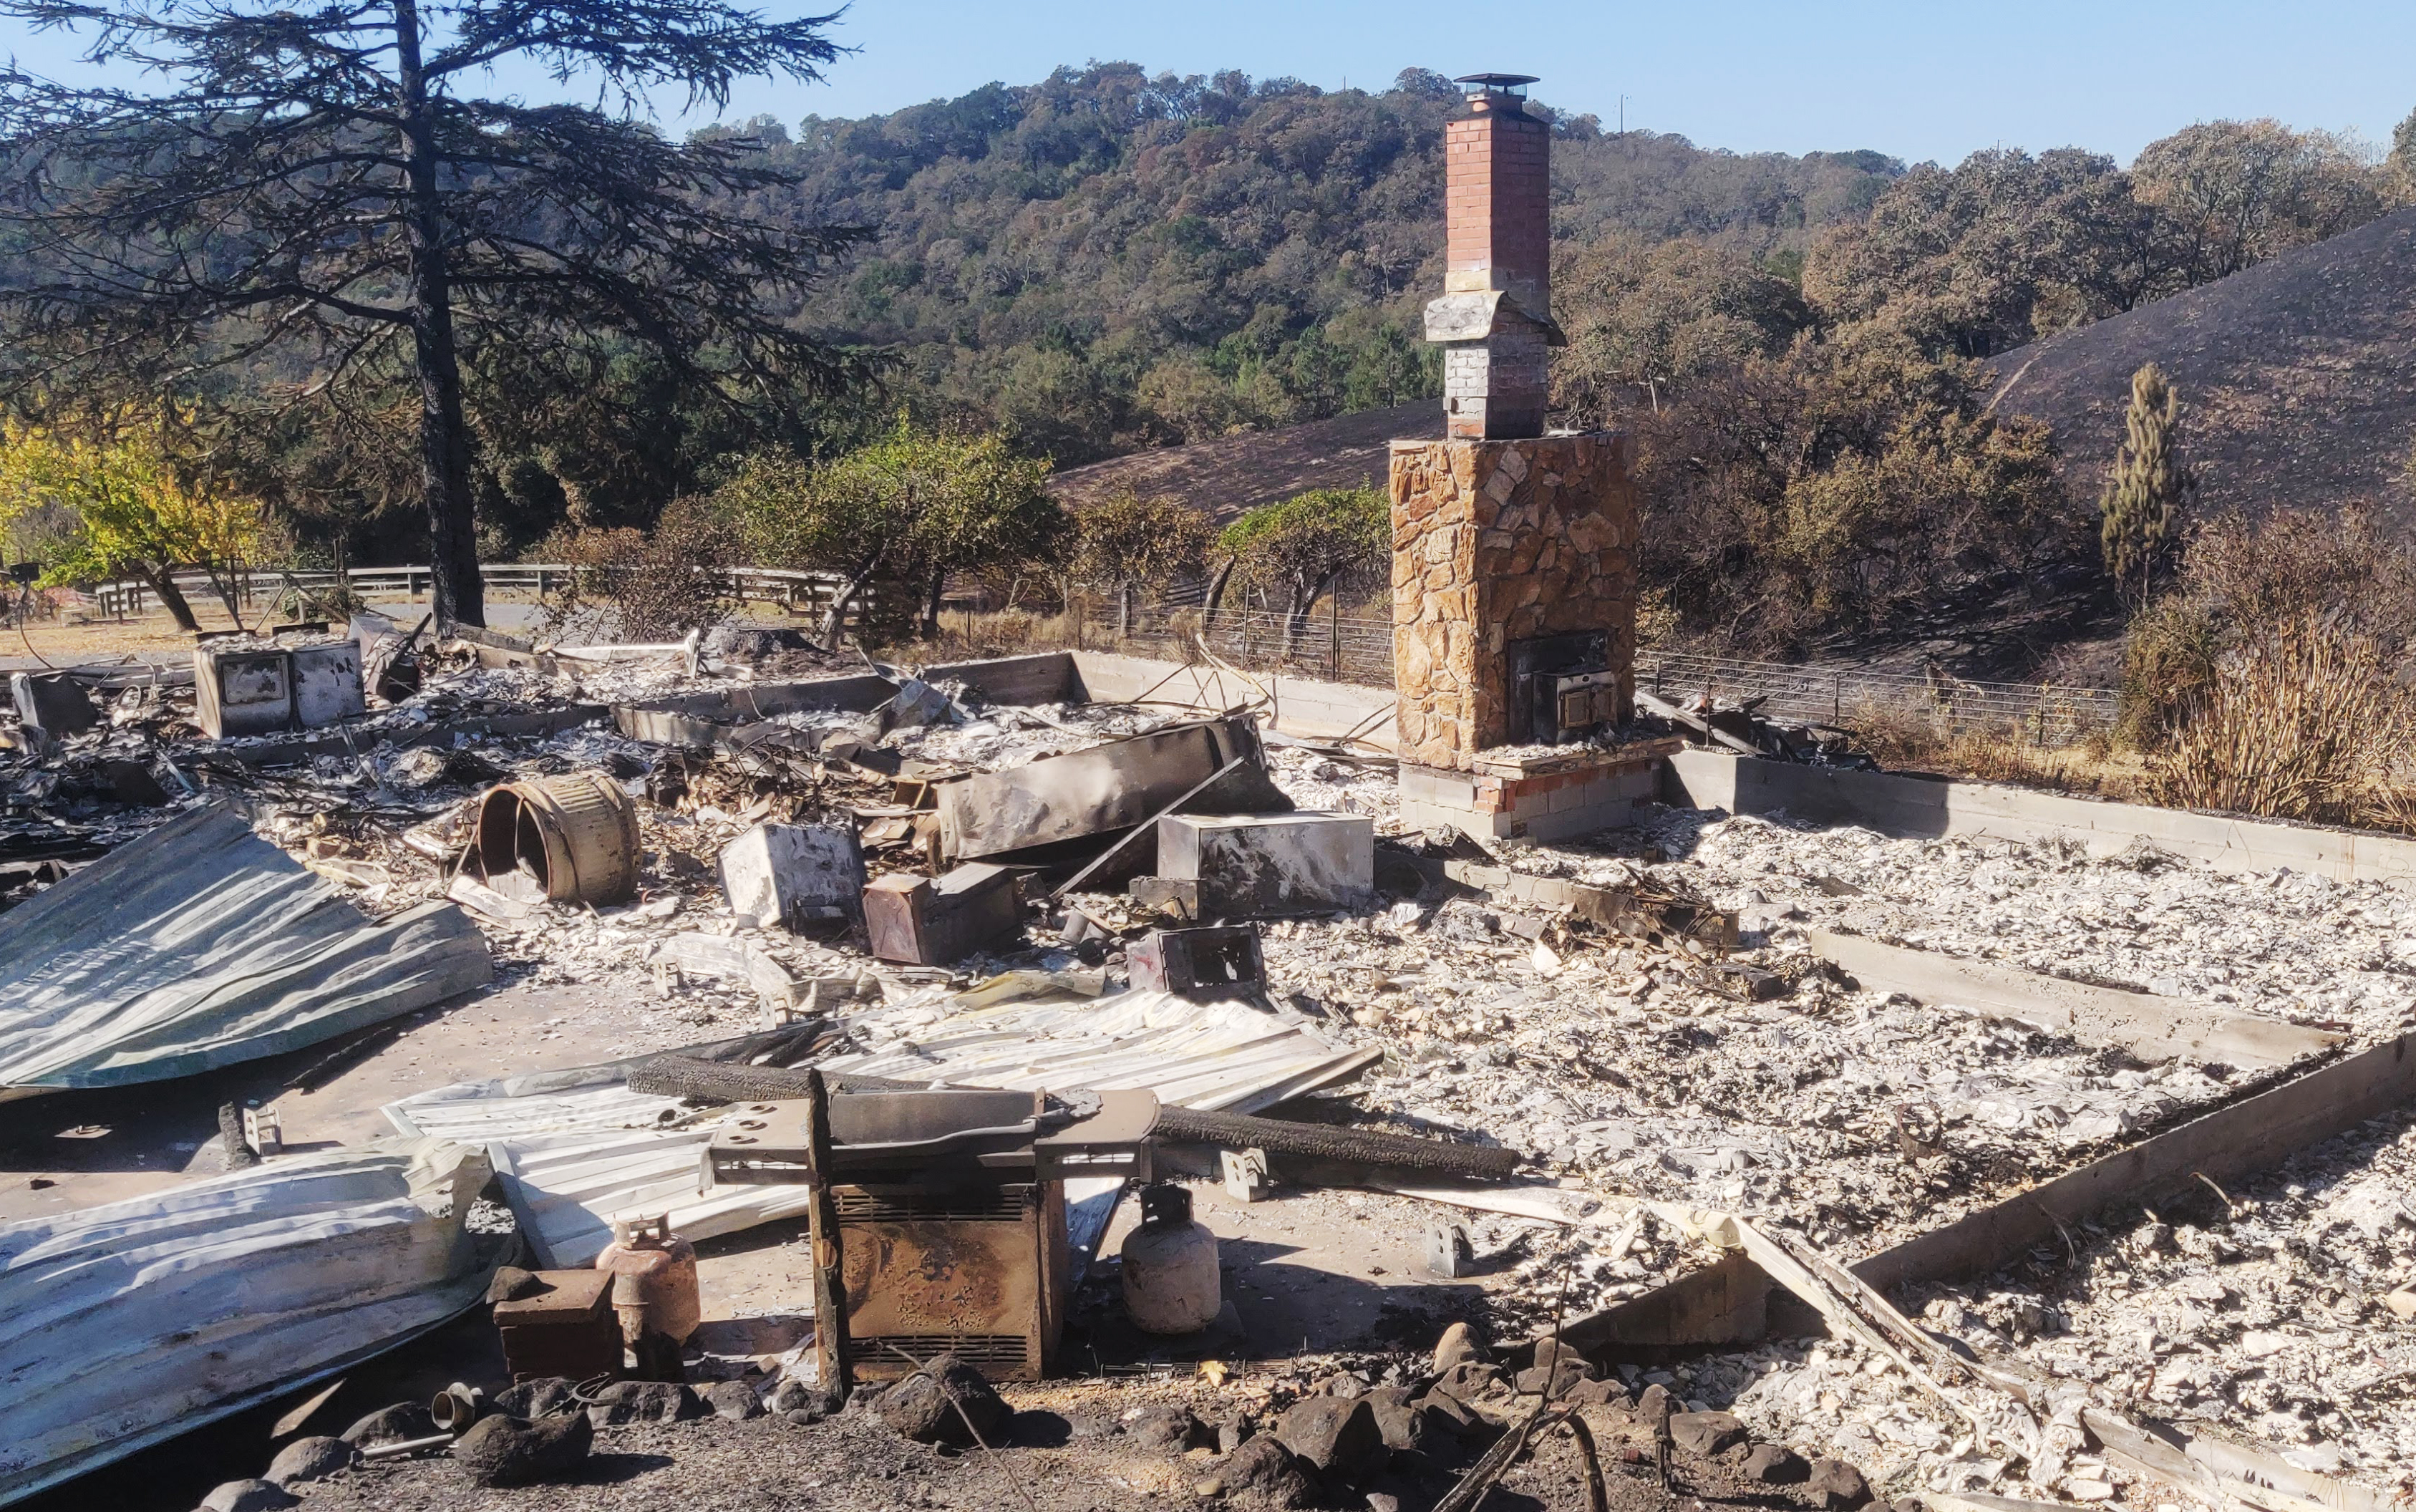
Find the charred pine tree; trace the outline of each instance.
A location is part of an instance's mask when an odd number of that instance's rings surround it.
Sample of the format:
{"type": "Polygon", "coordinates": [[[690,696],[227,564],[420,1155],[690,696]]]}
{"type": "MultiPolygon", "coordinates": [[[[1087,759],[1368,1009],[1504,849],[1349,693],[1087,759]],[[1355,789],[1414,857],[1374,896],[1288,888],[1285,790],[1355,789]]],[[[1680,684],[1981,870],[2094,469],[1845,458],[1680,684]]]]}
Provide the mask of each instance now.
{"type": "Polygon", "coordinates": [[[831,15],[778,23],[717,0],[360,0],[299,9],[251,0],[0,0],[0,15],[79,35],[102,76],[161,80],[153,91],[0,74],[0,204],[25,256],[0,294],[11,377],[20,398],[199,394],[229,369],[298,403],[371,406],[412,396],[439,620],[483,625],[463,367],[474,353],[650,350],[697,391],[740,399],[832,392],[861,374],[863,364],[787,326],[791,296],[860,234],[849,228],[781,225],[756,206],[795,181],[742,135],[669,141],[646,117],[645,96],[668,88],[719,108],[741,77],[816,78],[839,51],[825,36],[831,15]],[[498,65],[535,68],[594,93],[594,105],[536,104],[476,94],[498,65]]]}

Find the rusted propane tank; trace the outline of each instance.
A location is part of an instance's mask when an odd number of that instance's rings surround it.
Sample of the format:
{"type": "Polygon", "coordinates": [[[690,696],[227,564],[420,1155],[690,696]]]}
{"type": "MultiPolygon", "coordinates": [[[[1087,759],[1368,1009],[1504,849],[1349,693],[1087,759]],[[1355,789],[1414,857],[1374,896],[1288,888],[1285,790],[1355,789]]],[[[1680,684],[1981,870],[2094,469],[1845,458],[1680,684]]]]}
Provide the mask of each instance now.
{"type": "Polygon", "coordinates": [[[701,1302],[696,1258],[693,1244],[671,1232],[667,1216],[647,1219],[614,1221],[614,1238],[598,1256],[596,1267],[612,1275],[612,1296],[625,1345],[632,1354],[635,1379],[676,1382],[684,1379],[681,1347],[701,1323],[701,1302]]]}
{"type": "Polygon", "coordinates": [[[1191,1195],[1186,1188],[1170,1183],[1145,1187],[1140,1193],[1142,1222],[1125,1240],[1121,1249],[1124,1301],[1129,1317],[1141,1331],[1164,1335],[1185,1335],[1199,1332],[1213,1323],[1221,1308],[1221,1287],[1216,1239],[1211,1231],[1192,1219],[1191,1195]]]}

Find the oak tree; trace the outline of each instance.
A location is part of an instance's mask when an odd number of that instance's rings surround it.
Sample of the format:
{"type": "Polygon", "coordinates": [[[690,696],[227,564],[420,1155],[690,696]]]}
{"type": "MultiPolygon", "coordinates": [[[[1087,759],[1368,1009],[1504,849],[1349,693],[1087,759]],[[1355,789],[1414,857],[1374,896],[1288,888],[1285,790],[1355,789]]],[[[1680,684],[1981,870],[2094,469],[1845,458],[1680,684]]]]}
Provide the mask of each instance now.
{"type": "Polygon", "coordinates": [[[277,373],[296,401],[412,392],[439,617],[483,624],[462,371],[482,352],[642,347],[699,391],[832,390],[859,366],[789,326],[774,302],[811,278],[855,233],[781,221],[756,206],[793,179],[739,136],[668,140],[647,116],[650,92],[684,92],[690,105],[725,106],[734,80],[763,75],[810,82],[838,54],[823,16],[779,22],[721,0],[346,0],[298,9],[269,0],[0,0],[0,15],[80,36],[96,77],[159,81],[151,89],[0,73],[1,209],[26,241],[25,265],[0,294],[18,387],[53,401],[108,383],[116,393],[175,393],[206,384],[215,370],[277,373]],[[536,103],[479,92],[499,67],[536,70],[593,103],[536,103]]]}

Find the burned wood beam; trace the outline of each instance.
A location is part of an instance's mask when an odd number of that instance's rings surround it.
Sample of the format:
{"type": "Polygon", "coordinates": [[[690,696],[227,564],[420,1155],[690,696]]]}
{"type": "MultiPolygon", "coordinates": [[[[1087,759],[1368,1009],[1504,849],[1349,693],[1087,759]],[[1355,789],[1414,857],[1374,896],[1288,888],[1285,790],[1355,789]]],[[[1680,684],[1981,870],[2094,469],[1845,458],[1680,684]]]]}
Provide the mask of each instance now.
{"type": "Polygon", "coordinates": [[[1990,1012],[2091,1043],[2120,1046],[2149,1061],[2182,1057],[2253,1069],[2278,1067],[2331,1050],[2346,1036],[2205,1004],[2046,976],[1995,962],[1959,959],[1890,945],[1858,935],[1816,929],[1809,933],[1812,951],[1854,977],[1865,989],[1901,992],[1926,1004],[1949,1003],[1990,1012]]]}

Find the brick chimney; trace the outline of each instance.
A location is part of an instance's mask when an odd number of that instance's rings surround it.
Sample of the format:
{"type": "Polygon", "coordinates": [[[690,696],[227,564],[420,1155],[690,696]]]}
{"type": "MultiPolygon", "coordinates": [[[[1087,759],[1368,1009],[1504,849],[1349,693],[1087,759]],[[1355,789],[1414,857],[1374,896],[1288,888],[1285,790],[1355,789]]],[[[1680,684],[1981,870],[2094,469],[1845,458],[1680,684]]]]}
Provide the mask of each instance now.
{"type": "Polygon", "coordinates": [[[1614,431],[1545,434],[1548,346],[1563,343],[1549,312],[1548,128],[1524,109],[1525,75],[1468,75],[1466,111],[1446,129],[1446,288],[1426,310],[1426,338],[1445,347],[1445,440],[1394,441],[1390,454],[1397,747],[1403,764],[1404,815],[1419,784],[1422,820],[1499,834],[1572,833],[1623,812],[1651,763],[1623,746],[1604,747],[1628,720],[1634,686],[1637,502],[1626,439],[1614,431]],[[1469,784],[1479,779],[1510,783],[1486,797],[1469,784]]]}
{"type": "Polygon", "coordinates": [[[1548,127],[1524,111],[1524,90],[1532,76],[1489,73],[1465,76],[1466,111],[1446,127],[1446,267],[1444,295],[1426,308],[1426,338],[1445,347],[1446,434],[1458,439],[1515,439],[1542,435],[1548,381],[1548,347],[1565,343],[1550,315],[1548,127]]]}

